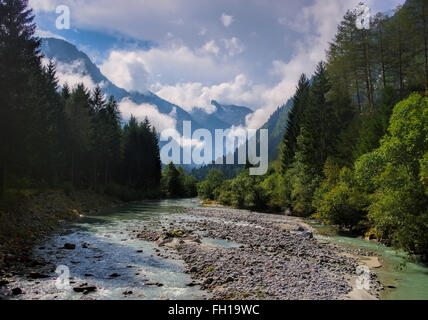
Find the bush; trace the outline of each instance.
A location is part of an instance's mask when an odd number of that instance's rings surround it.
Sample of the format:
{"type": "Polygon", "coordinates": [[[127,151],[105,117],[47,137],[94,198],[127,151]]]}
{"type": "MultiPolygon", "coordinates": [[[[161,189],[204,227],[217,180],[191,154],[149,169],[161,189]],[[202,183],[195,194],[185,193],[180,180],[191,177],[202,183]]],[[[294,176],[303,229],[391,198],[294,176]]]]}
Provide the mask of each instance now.
{"type": "Polygon", "coordinates": [[[260,184],[267,199],[267,206],[273,211],[278,211],[286,206],[286,185],[285,180],[283,176],[277,173],[273,173],[264,179],[264,181],[260,184]]]}
{"type": "Polygon", "coordinates": [[[354,183],[353,174],[352,169],[344,168],[340,171],[339,178],[332,185],[328,185],[329,178],[327,178],[325,183],[317,190],[314,202],[314,205],[317,209],[317,216],[324,222],[329,224],[338,225],[352,229],[358,229],[363,226],[366,219],[366,212],[365,210],[369,203],[368,200],[368,196],[357,188],[354,183]]]}
{"type": "Polygon", "coordinates": [[[216,169],[212,169],[207,176],[206,180],[198,184],[198,196],[203,199],[206,200],[215,200],[219,197],[220,193],[220,187],[221,187],[224,180],[224,176],[222,172],[222,171],[216,169]]]}

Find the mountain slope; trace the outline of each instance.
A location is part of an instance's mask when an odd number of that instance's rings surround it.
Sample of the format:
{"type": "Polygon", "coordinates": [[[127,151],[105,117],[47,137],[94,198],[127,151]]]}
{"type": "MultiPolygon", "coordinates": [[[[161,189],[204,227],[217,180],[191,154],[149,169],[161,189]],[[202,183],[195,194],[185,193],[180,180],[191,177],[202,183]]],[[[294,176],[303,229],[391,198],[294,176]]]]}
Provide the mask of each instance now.
{"type": "Polygon", "coordinates": [[[227,105],[221,104],[214,100],[210,102],[216,109],[213,113],[209,114],[202,109],[198,108],[193,109],[191,115],[196,121],[200,123],[209,124],[209,128],[222,129],[227,129],[233,126],[245,126],[245,118],[254,111],[246,107],[239,106],[233,105],[227,105]]]}
{"type": "Polygon", "coordinates": [[[262,129],[269,129],[269,160],[271,161],[277,158],[281,141],[286,129],[288,119],[288,115],[290,110],[292,106],[292,99],[289,99],[286,104],[280,107],[272,114],[268,120],[262,127],[262,129]]]}

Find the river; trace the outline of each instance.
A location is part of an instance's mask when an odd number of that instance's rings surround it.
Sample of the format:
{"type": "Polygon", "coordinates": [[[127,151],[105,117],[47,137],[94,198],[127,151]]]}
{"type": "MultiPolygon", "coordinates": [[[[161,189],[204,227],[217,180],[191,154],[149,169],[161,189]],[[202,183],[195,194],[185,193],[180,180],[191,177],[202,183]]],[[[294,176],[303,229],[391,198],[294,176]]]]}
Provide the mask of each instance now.
{"type": "MultiPolygon", "coordinates": [[[[50,277],[33,280],[27,276],[15,275],[15,281],[8,288],[17,287],[22,288],[24,294],[13,298],[24,299],[171,299],[210,299],[209,291],[201,290],[199,286],[190,286],[192,280],[189,274],[185,272],[184,262],[171,256],[158,256],[159,249],[155,243],[127,236],[137,226],[145,225],[149,228],[174,214],[180,217],[183,208],[195,208],[200,205],[197,199],[149,201],[133,203],[107,210],[93,216],[87,216],[39,243],[34,250],[34,256],[46,261],[37,271],[50,277]],[[72,290],[58,290],[53,275],[57,266],[65,266],[70,270],[71,287],[86,284],[97,287],[97,290],[89,295],[83,295],[72,290]],[[76,244],[75,250],[63,250],[65,243],[76,244]]],[[[387,288],[383,294],[383,299],[428,299],[428,268],[414,263],[408,263],[400,269],[404,259],[392,249],[359,239],[338,236],[328,237],[317,235],[316,237],[336,243],[363,248],[376,252],[381,258],[383,268],[374,270],[383,284],[395,287],[394,289],[387,288]]],[[[234,244],[218,239],[202,239],[204,241],[226,246],[234,246],[234,244]]]]}

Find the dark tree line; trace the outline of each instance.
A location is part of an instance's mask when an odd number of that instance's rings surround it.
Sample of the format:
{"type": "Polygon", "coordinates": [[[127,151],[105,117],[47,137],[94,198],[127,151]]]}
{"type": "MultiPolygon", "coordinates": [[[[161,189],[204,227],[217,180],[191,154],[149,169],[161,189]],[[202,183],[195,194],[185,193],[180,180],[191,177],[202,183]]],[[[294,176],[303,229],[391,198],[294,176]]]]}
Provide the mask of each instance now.
{"type": "Polygon", "coordinates": [[[113,96],[106,99],[99,86],[90,92],[82,83],[73,89],[66,85],[59,89],[54,63],[43,67],[40,49],[41,41],[34,36],[35,28],[33,21],[34,17],[25,0],[0,0],[0,197],[9,189],[56,187],[65,188],[89,189],[129,195],[131,189],[136,197],[148,192],[152,194],[159,192],[161,176],[161,166],[157,134],[147,119],[140,124],[134,117],[122,128],[118,105],[113,96]]]}

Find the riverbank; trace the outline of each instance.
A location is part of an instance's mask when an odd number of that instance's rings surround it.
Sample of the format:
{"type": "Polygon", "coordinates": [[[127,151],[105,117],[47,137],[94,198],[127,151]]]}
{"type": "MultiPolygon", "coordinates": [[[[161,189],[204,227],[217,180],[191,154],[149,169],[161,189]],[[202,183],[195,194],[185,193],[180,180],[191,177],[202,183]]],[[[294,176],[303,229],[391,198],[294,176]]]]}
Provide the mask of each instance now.
{"type": "Polygon", "coordinates": [[[0,202],[0,273],[4,270],[18,263],[29,263],[31,250],[35,240],[40,240],[65,223],[75,221],[85,214],[92,214],[97,211],[115,206],[122,203],[120,200],[90,191],[75,191],[68,194],[58,190],[59,191],[39,192],[33,192],[27,195],[21,193],[12,201],[6,201],[0,202]]]}
{"type": "Polygon", "coordinates": [[[155,229],[146,227],[137,231],[139,239],[156,242],[162,249],[157,254],[161,256],[177,253],[186,263],[188,272],[195,281],[188,285],[199,285],[212,294],[213,299],[313,299],[320,300],[343,299],[378,299],[383,288],[373,272],[369,273],[370,289],[357,289],[356,284],[358,266],[378,267],[379,262],[368,251],[339,246],[313,238],[313,229],[303,221],[292,217],[264,214],[226,208],[194,208],[186,210],[184,215],[165,220],[155,229]]]}

